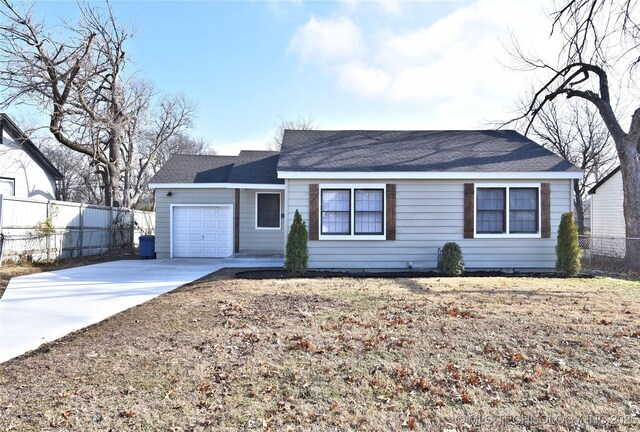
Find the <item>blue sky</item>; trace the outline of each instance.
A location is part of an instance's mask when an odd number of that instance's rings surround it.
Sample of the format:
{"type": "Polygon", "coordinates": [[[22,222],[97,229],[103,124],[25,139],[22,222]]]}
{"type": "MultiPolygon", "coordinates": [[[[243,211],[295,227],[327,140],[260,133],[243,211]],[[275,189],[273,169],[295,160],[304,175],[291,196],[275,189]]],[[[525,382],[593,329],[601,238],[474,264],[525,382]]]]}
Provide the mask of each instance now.
{"type": "MultiPolygon", "coordinates": [[[[129,48],[134,71],[168,93],[181,92],[198,105],[198,112],[193,133],[206,139],[221,154],[236,154],[240,149],[265,148],[280,117],[312,116],[321,129],[443,129],[487,128],[489,121],[506,119],[527,80],[503,66],[505,54],[502,45],[512,32],[519,34],[525,43],[543,47],[549,24],[538,2],[510,0],[478,0],[473,1],[373,2],[340,1],[330,2],[221,1],[177,2],[114,2],[113,6],[121,22],[130,22],[138,31],[129,48]]],[[[69,19],[77,15],[76,2],[36,2],[35,12],[53,26],[61,16],[69,19]]],[[[7,111],[19,118],[28,112],[20,107],[13,107],[7,111]]]]}

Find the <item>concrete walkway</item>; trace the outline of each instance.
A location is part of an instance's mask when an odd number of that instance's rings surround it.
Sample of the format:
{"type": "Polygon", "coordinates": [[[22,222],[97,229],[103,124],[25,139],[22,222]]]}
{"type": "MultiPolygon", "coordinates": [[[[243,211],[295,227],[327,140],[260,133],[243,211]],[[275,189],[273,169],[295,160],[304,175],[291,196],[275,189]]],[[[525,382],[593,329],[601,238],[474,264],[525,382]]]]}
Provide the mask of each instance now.
{"type": "Polygon", "coordinates": [[[283,259],[245,258],[229,258],[225,259],[170,259],[148,260],[122,260],[12,278],[0,302],[0,363],[13,358],[69,333],[100,321],[112,315],[149,300],[208,274],[226,267],[282,267],[283,259]]]}

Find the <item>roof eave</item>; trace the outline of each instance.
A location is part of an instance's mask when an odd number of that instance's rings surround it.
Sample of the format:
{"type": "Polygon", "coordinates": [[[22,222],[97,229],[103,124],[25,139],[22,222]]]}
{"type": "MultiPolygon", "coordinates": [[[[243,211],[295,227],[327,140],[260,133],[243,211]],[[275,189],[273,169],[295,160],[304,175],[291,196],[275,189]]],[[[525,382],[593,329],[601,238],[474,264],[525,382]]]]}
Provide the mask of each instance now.
{"type": "Polygon", "coordinates": [[[285,184],[255,183],[149,183],[148,186],[151,189],[165,189],[169,188],[174,189],[207,189],[211,188],[230,189],[266,189],[285,190],[285,184]]]}
{"type": "Polygon", "coordinates": [[[531,172],[444,172],[416,171],[408,172],[404,171],[394,172],[379,171],[367,172],[345,171],[290,171],[278,170],[278,178],[283,179],[423,179],[427,180],[446,179],[475,180],[484,180],[507,179],[511,180],[524,179],[580,179],[583,175],[581,171],[553,171],[531,172]]]}
{"type": "Polygon", "coordinates": [[[18,127],[9,116],[3,113],[0,116],[0,125],[8,131],[14,140],[19,140],[19,143],[23,145],[27,151],[31,153],[34,158],[41,163],[41,166],[49,171],[56,180],[62,180],[64,176],[46,157],[38,148],[18,127]]]}
{"type": "Polygon", "coordinates": [[[622,167],[618,166],[610,172],[592,187],[588,192],[589,195],[595,194],[598,188],[599,188],[614,175],[618,172],[619,172],[621,168],[622,167]]]}

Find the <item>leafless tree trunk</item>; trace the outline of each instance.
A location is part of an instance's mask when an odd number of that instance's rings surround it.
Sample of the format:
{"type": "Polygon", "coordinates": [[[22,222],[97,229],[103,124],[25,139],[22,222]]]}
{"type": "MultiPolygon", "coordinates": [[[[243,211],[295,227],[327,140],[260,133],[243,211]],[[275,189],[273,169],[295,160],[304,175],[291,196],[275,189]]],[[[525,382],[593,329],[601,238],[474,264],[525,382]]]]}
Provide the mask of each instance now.
{"type": "Polygon", "coordinates": [[[583,101],[571,102],[561,106],[555,101],[550,101],[539,113],[532,124],[531,129],[534,135],[542,145],[552,151],[579,168],[583,171],[583,178],[574,182],[574,201],[578,225],[580,234],[584,234],[584,202],[588,191],[602,174],[610,169],[616,161],[615,151],[608,132],[599,115],[588,103],[583,101]]]}
{"type": "Polygon", "coordinates": [[[523,115],[516,120],[526,120],[528,130],[547,104],[561,96],[568,98],[579,98],[589,102],[595,107],[613,139],[620,164],[623,181],[624,211],[627,237],[640,237],[640,107],[636,108],[627,131],[622,127],[612,101],[609,70],[616,64],[626,63],[629,83],[633,83],[632,76],[640,60],[640,19],[635,0],[565,0],[564,6],[553,15],[553,31],[564,39],[564,47],[560,53],[557,65],[526,55],[517,46],[514,53],[527,68],[548,73],[548,77],[538,89],[526,107],[523,115]]]}
{"type": "Polygon", "coordinates": [[[283,117],[279,117],[279,122],[275,129],[272,139],[268,146],[269,150],[280,150],[282,143],[285,130],[289,129],[296,130],[312,130],[317,129],[316,122],[312,117],[304,117],[300,116],[293,120],[288,120],[283,117]]]}
{"type": "Polygon", "coordinates": [[[59,34],[48,32],[43,22],[34,20],[32,9],[19,10],[6,0],[1,0],[0,49],[2,56],[0,63],[0,83],[5,87],[8,97],[2,102],[5,106],[21,102],[34,105],[49,113],[50,120],[49,129],[59,143],[77,152],[87,155],[102,174],[104,185],[105,205],[118,205],[122,202],[121,173],[122,169],[121,148],[124,130],[129,115],[124,110],[123,70],[126,62],[124,45],[132,35],[125,27],[119,26],[108,4],[105,10],[86,4],[80,4],[81,18],[78,24],[65,27],[69,37],[61,41],[59,34]]]}

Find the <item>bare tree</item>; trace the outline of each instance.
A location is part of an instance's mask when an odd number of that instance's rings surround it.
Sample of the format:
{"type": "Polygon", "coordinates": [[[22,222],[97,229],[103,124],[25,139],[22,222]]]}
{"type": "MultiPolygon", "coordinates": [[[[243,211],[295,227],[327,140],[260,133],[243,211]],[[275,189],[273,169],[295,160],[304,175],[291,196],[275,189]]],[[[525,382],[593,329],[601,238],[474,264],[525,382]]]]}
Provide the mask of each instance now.
{"type": "MultiPolygon", "coordinates": [[[[87,192],[95,199],[99,197],[108,205],[135,207],[145,192],[152,167],[160,154],[167,152],[171,138],[184,133],[191,125],[195,109],[194,105],[181,96],[169,96],[156,91],[150,83],[125,75],[127,61],[125,45],[132,35],[130,30],[118,24],[109,3],[105,9],[85,4],[80,5],[81,16],[79,24],[65,26],[69,38],[63,39],[46,30],[43,22],[35,21],[31,10],[19,11],[6,0],[0,0],[4,19],[1,25],[0,48],[5,60],[0,63],[0,82],[7,90],[8,96],[4,101],[5,105],[20,102],[36,105],[50,116],[49,129],[57,141],[66,148],[85,156],[81,161],[89,163],[89,169],[81,165],[74,171],[75,177],[82,179],[87,192]],[[101,180],[102,188],[94,188],[95,174],[101,180]]],[[[64,197],[70,194],[66,187],[61,192],[64,197]]],[[[71,187],[75,180],[70,180],[66,186],[71,187]]]]}
{"type": "Polygon", "coordinates": [[[541,144],[582,170],[584,174],[582,178],[574,182],[574,201],[580,235],[584,233],[584,202],[587,196],[587,192],[616,161],[615,151],[608,132],[599,115],[585,101],[571,102],[565,106],[561,106],[555,101],[551,101],[541,110],[531,126],[531,130],[541,144]]]}
{"type": "Polygon", "coordinates": [[[289,120],[283,117],[279,117],[279,123],[276,125],[271,142],[269,142],[268,147],[271,150],[280,150],[285,130],[287,129],[300,130],[313,130],[317,129],[316,120],[312,117],[304,117],[300,116],[295,119],[289,120]]]}
{"type": "Polygon", "coordinates": [[[161,95],[154,105],[154,96],[151,86],[147,84],[139,87],[137,91],[132,92],[132,97],[138,106],[133,110],[135,114],[125,130],[125,144],[123,148],[124,176],[124,206],[134,208],[146,191],[148,181],[154,173],[155,162],[159,157],[172,151],[171,140],[191,127],[195,107],[185,97],[161,95]]]}
{"type": "Polygon", "coordinates": [[[595,107],[613,139],[620,163],[623,183],[625,225],[627,237],[640,237],[640,107],[636,107],[627,130],[622,127],[619,115],[615,111],[615,105],[610,80],[613,75],[613,65],[619,66],[626,64],[625,74],[629,84],[633,84],[633,75],[640,60],[640,18],[636,0],[564,0],[563,5],[553,15],[552,33],[559,34],[564,44],[554,64],[525,54],[520,48],[516,47],[515,54],[526,68],[540,72],[546,72],[547,76],[527,105],[522,116],[514,121],[526,120],[528,132],[534,121],[550,102],[562,96],[583,99],[595,107]]]}
{"type": "Polygon", "coordinates": [[[128,86],[123,76],[126,63],[125,43],[132,37],[132,31],[118,24],[109,4],[103,9],[86,4],[80,4],[81,17],[78,23],[64,26],[66,38],[47,30],[43,21],[38,21],[34,18],[32,9],[19,10],[6,0],[1,0],[0,49],[0,82],[5,88],[7,96],[3,102],[5,106],[20,102],[35,105],[48,114],[50,119],[49,129],[57,141],[68,148],[88,156],[103,179],[105,204],[118,206],[122,201],[121,175],[123,167],[121,148],[124,138],[124,132],[131,113],[126,112],[126,99],[125,90],[128,86]]]}
{"type": "Polygon", "coordinates": [[[101,173],[91,163],[91,159],[87,156],[58,145],[40,146],[41,150],[62,173],[64,177],[56,186],[56,198],[60,200],[100,205],[104,203],[104,186],[101,173]]]}

